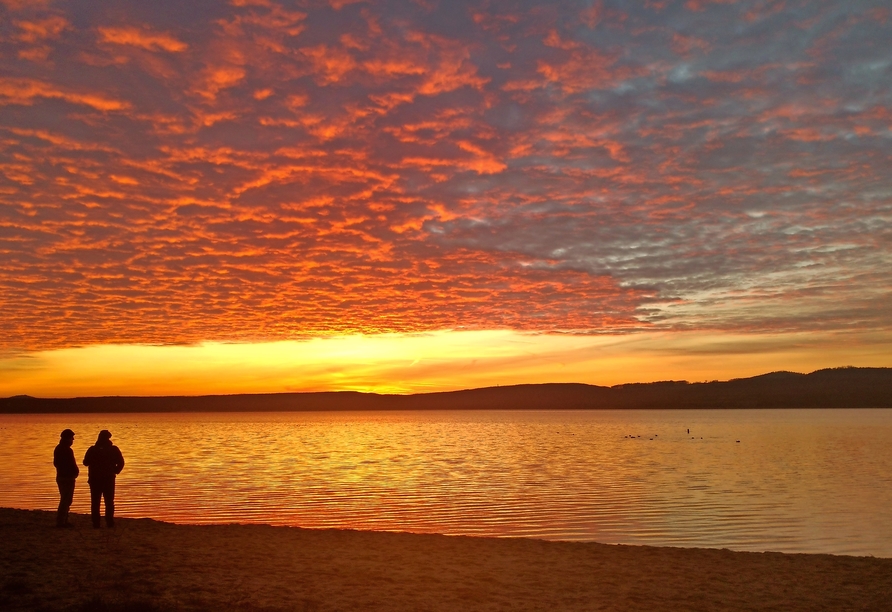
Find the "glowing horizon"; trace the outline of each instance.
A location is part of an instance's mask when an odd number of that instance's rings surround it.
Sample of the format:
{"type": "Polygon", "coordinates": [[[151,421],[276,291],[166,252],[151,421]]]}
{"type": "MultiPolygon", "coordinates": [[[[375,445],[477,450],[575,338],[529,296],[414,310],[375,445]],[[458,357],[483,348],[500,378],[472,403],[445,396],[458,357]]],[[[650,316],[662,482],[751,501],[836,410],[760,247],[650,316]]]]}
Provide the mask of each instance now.
{"type": "Polygon", "coordinates": [[[0,397],[19,394],[47,397],[114,395],[197,395],[325,391],[351,391],[406,394],[528,383],[569,382],[609,385],[666,380],[726,380],[791,369],[788,364],[796,364],[800,373],[837,366],[872,366],[890,349],[892,335],[877,343],[874,337],[801,334],[795,339],[788,335],[736,336],[697,333],[679,334],[656,333],[619,336],[556,336],[505,331],[485,332],[443,332],[409,335],[354,336],[268,343],[208,343],[186,346],[99,345],[45,351],[0,359],[0,397]]]}
{"type": "Polygon", "coordinates": [[[133,3],[0,0],[0,389],[0,393],[98,394],[108,389],[145,393],[151,379],[172,389],[371,389],[404,391],[495,385],[510,380],[610,382],[743,377],[775,369],[802,371],[840,365],[892,366],[892,173],[892,66],[884,42],[892,38],[892,10],[877,0],[843,2],[686,0],[521,2],[309,0],[251,0],[133,3]],[[324,368],[305,358],[308,347],[324,356],[324,368]],[[480,371],[471,375],[459,367],[476,359],[480,371]],[[520,346],[529,346],[537,357],[525,361],[520,346]],[[709,362],[718,345],[725,363],[709,362]]]}

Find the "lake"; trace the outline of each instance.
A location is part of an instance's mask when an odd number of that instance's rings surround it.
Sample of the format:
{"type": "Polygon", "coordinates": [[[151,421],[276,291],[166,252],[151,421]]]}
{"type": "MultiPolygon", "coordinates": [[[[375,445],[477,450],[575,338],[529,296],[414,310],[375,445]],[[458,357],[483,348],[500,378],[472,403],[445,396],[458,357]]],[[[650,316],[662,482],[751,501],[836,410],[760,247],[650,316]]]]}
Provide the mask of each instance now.
{"type": "MultiPolygon", "coordinates": [[[[264,523],[292,526],[592,541],[612,543],[860,555],[892,557],[892,409],[818,410],[524,411],[443,411],[29,415],[0,415],[0,507],[55,510],[58,500],[51,457],[61,430],[70,426],[77,434],[73,448],[79,463],[100,429],[110,429],[127,462],[117,486],[117,516],[147,517],[179,523],[264,523]]],[[[86,467],[81,470],[72,511],[89,513],[86,467]]]]}

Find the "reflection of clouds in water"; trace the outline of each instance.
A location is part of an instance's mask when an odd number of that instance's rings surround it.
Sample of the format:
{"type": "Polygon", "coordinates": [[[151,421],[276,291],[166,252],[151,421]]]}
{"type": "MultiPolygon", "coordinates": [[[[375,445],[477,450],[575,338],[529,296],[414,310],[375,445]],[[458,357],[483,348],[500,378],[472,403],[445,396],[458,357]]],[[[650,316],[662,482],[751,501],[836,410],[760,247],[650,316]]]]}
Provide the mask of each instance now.
{"type": "Polygon", "coordinates": [[[0,203],[2,344],[33,349],[85,343],[280,339],[302,334],[409,332],[450,328],[601,330],[649,327],[740,330],[871,329],[888,327],[889,257],[889,64],[878,41],[889,38],[890,12],[873,2],[793,5],[747,2],[585,7],[571,2],[475,5],[453,1],[435,6],[395,3],[286,6],[270,3],[132,9],[91,6],[4,5],[8,31],[0,81],[0,203]]]}

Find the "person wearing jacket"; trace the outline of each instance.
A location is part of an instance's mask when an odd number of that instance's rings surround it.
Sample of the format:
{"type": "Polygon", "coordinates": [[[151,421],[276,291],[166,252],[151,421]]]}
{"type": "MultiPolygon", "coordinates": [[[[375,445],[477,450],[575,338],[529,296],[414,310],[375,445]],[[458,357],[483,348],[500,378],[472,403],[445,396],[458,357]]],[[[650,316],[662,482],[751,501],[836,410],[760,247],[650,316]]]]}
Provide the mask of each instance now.
{"type": "Polygon", "coordinates": [[[60,435],[60,440],[54,451],[54,458],[53,463],[56,469],[56,480],[60,495],[60,500],[57,512],[56,526],[62,528],[68,528],[72,527],[68,520],[69,511],[73,500],[76,479],[80,472],[72,449],[75,433],[70,429],[64,429],[60,435]]]}
{"type": "Polygon", "coordinates": [[[100,528],[100,500],[104,498],[105,508],[105,518],[107,527],[114,527],[114,512],[115,478],[124,468],[124,461],[121,451],[111,443],[111,433],[107,430],[102,430],[99,434],[96,443],[88,449],[84,457],[83,464],[88,467],[88,482],[91,494],[91,517],[94,528],[100,528]]]}

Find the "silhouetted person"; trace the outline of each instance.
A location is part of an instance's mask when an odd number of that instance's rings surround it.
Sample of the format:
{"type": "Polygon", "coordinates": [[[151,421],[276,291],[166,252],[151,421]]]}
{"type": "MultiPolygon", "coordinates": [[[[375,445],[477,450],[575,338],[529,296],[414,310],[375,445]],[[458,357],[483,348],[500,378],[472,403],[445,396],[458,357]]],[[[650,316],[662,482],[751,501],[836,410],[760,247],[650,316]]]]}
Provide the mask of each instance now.
{"type": "Polygon", "coordinates": [[[71,429],[64,429],[60,435],[60,440],[54,451],[54,458],[53,463],[56,469],[56,480],[60,495],[60,500],[57,513],[56,525],[63,528],[72,526],[68,521],[69,510],[73,500],[76,479],[79,475],[79,471],[72,448],[75,434],[71,429]]]}
{"type": "Polygon", "coordinates": [[[104,498],[106,523],[108,527],[114,527],[114,506],[115,484],[116,475],[120,473],[124,466],[124,459],[119,449],[111,443],[111,433],[107,430],[102,430],[99,434],[96,443],[88,449],[84,457],[83,464],[88,467],[88,479],[91,495],[91,517],[94,528],[100,528],[100,499],[104,498]]]}

